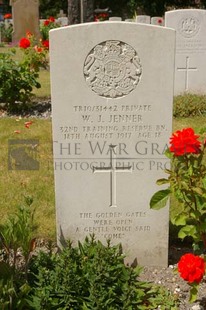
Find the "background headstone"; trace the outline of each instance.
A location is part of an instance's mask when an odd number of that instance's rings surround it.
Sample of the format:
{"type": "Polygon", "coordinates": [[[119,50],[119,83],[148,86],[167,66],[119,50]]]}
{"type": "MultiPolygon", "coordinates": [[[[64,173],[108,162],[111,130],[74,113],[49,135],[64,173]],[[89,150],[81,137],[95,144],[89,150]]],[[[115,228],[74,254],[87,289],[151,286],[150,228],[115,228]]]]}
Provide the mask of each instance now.
{"type": "Polygon", "coordinates": [[[170,11],[166,12],[165,17],[165,23],[166,27],[172,28],[176,30],[176,45],[175,82],[174,89],[175,95],[177,95],[185,92],[201,94],[206,94],[206,10],[186,9],[188,10],[180,10],[170,11]]]}
{"type": "Polygon", "coordinates": [[[134,19],[125,19],[125,22],[134,22],[134,19]]]}
{"type": "Polygon", "coordinates": [[[151,18],[150,16],[146,15],[139,15],[137,16],[136,17],[136,21],[137,23],[141,23],[150,24],[151,18]]]}
{"type": "Polygon", "coordinates": [[[120,17],[109,17],[109,21],[122,21],[122,18],[120,17]]]}
{"type": "Polygon", "coordinates": [[[161,17],[151,17],[151,24],[154,25],[160,26],[164,26],[164,19],[161,17]]]}
{"type": "Polygon", "coordinates": [[[68,24],[68,18],[66,17],[60,17],[57,19],[57,23],[61,24],[59,25],[62,26],[67,26],[68,24]]]}
{"type": "Polygon", "coordinates": [[[66,15],[63,10],[60,10],[59,14],[57,16],[58,18],[62,17],[66,17],[66,15]]]}
{"type": "Polygon", "coordinates": [[[168,255],[168,208],[158,211],[150,210],[149,205],[150,198],[159,189],[155,181],[164,176],[164,168],[169,168],[169,161],[163,154],[172,129],[172,113],[175,30],[133,23],[111,22],[94,23],[65,27],[50,31],[50,53],[53,126],[55,182],[58,242],[69,238],[75,242],[84,239],[86,235],[94,233],[99,240],[111,239],[113,244],[122,243],[124,252],[131,263],[135,259],[142,265],[153,265],[166,266],[168,255]]]}
{"type": "Polygon", "coordinates": [[[26,33],[26,32],[30,32],[38,39],[40,38],[39,23],[39,1],[37,0],[10,0],[10,5],[12,6],[12,10],[13,26],[14,28],[12,36],[12,40],[13,42],[17,42],[23,37],[25,37],[26,33]]]}

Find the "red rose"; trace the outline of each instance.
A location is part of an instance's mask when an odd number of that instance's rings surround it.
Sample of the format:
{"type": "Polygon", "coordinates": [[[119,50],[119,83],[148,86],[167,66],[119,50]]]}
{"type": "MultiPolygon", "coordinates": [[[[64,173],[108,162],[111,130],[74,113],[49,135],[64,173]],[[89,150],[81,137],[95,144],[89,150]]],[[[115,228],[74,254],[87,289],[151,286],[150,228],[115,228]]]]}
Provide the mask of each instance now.
{"type": "Polygon", "coordinates": [[[45,20],[44,22],[44,26],[48,26],[50,23],[50,21],[49,20],[45,20]]]}
{"type": "Polygon", "coordinates": [[[196,256],[192,254],[188,253],[188,254],[183,255],[178,263],[178,270],[180,274],[181,277],[185,280],[190,283],[194,283],[195,282],[198,284],[202,279],[205,273],[205,263],[204,259],[199,256],[196,256]]]}
{"type": "Polygon", "coordinates": [[[169,148],[171,152],[173,152],[175,156],[180,156],[188,153],[192,153],[197,154],[200,152],[201,142],[197,140],[199,137],[199,135],[195,135],[194,130],[191,128],[187,128],[180,131],[179,130],[174,133],[173,134],[170,139],[170,144],[171,144],[170,148],[169,148]]]}
{"type": "Polygon", "coordinates": [[[51,22],[55,22],[55,18],[51,16],[49,18],[50,23],[51,22]]]}
{"type": "Polygon", "coordinates": [[[44,48],[49,49],[49,40],[46,40],[42,41],[42,44],[44,48]]]}
{"type": "Polygon", "coordinates": [[[36,45],[35,44],[34,49],[37,53],[42,53],[43,52],[43,48],[36,45]]]}
{"type": "Polygon", "coordinates": [[[28,49],[26,48],[30,47],[31,44],[29,39],[25,38],[22,38],[19,42],[19,47],[21,48],[28,49]]]}
{"type": "Polygon", "coordinates": [[[50,23],[50,21],[49,20],[45,20],[44,22],[44,26],[48,26],[50,23]]]}
{"type": "Polygon", "coordinates": [[[4,15],[4,19],[11,19],[12,18],[12,14],[8,13],[4,15]]]}

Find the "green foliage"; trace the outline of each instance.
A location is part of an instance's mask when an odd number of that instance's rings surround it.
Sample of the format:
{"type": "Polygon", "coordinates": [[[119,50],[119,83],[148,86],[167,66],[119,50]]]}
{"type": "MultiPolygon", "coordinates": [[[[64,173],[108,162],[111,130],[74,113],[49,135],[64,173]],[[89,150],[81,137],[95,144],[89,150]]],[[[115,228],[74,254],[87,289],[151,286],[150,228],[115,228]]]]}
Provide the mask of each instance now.
{"type": "Polygon", "coordinates": [[[189,301],[192,303],[196,301],[197,299],[198,289],[199,285],[198,284],[194,282],[195,283],[189,284],[191,285],[190,294],[189,301]]]}
{"type": "Polygon", "coordinates": [[[155,193],[152,197],[150,201],[150,205],[152,209],[157,210],[158,210],[166,206],[167,202],[168,202],[169,196],[171,192],[169,189],[165,189],[167,190],[161,190],[155,193]]]}
{"type": "Polygon", "coordinates": [[[35,230],[34,219],[34,211],[31,206],[33,202],[33,198],[29,197],[25,197],[25,201],[26,205],[21,205],[17,207],[17,212],[9,217],[7,221],[4,225],[1,225],[0,238],[1,244],[0,242],[1,247],[5,250],[7,258],[6,261],[10,263],[15,269],[16,267],[17,251],[20,247],[23,255],[27,261],[31,250],[31,244],[33,241],[33,235],[35,230]],[[11,261],[11,256],[13,258],[11,261]]]}
{"type": "Polygon", "coordinates": [[[92,236],[86,238],[83,244],[79,242],[77,247],[73,247],[70,241],[66,247],[58,253],[54,253],[50,242],[47,251],[41,251],[35,255],[30,255],[35,247],[35,243],[34,234],[35,230],[34,221],[34,211],[31,206],[33,201],[31,197],[25,197],[26,205],[22,205],[18,207],[16,214],[10,216],[5,224],[0,227],[0,272],[1,276],[0,283],[0,308],[7,310],[13,309],[22,310],[36,309],[39,310],[61,309],[86,310],[120,310],[144,310],[155,309],[159,306],[163,309],[177,309],[175,300],[171,293],[162,287],[137,280],[141,271],[141,267],[137,266],[136,268],[125,265],[122,253],[121,245],[111,246],[110,241],[108,241],[106,246],[92,236]]]}
{"type": "Polygon", "coordinates": [[[184,95],[175,97],[174,100],[173,116],[176,117],[191,117],[203,115],[206,115],[206,96],[202,95],[186,94],[184,95]]]}
{"type": "Polygon", "coordinates": [[[2,40],[2,42],[11,42],[12,40],[12,36],[13,28],[12,24],[11,24],[6,27],[5,23],[0,23],[0,28],[2,40]]]}
{"type": "Polygon", "coordinates": [[[58,28],[60,27],[60,23],[59,25],[58,23],[54,21],[52,17],[51,17],[48,19],[41,25],[40,30],[41,36],[43,41],[44,40],[49,40],[49,31],[53,29],[58,28]]]}
{"type": "Polygon", "coordinates": [[[27,33],[25,38],[30,41],[30,46],[25,48],[26,47],[21,47],[21,51],[23,52],[22,62],[26,67],[30,68],[31,73],[34,70],[37,74],[41,69],[47,69],[49,68],[48,51],[48,47],[43,46],[44,41],[42,41],[42,39],[37,40],[33,34],[27,33]]]}
{"type": "Polygon", "coordinates": [[[112,0],[114,1],[108,0],[95,0],[94,2],[96,7],[98,5],[103,8],[109,7],[112,11],[113,16],[117,15],[119,16],[126,17],[134,15],[135,13],[140,15],[145,14],[152,16],[163,16],[165,11],[172,8],[186,8],[190,7],[197,8],[204,8],[206,4],[206,0],[202,1],[189,0],[191,1],[185,0],[157,0],[112,0]]]}
{"type": "Polygon", "coordinates": [[[27,309],[27,298],[30,288],[27,282],[28,268],[28,264],[32,250],[33,250],[35,241],[34,236],[35,229],[34,222],[34,211],[31,206],[33,201],[31,197],[25,197],[25,205],[18,206],[16,214],[10,216],[5,224],[0,226],[0,272],[1,276],[0,285],[0,309],[27,309]],[[20,250],[21,252],[21,256],[23,260],[23,266],[18,260],[20,250]]]}
{"type": "Polygon", "coordinates": [[[15,53],[15,50],[11,50],[10,52],[6,53],[0,53],[0,102],[6,103],[9,109],[15,109],[16,103],[21,103],[25,104],[31,100],[32,95],[32,91],[34,87],[39,88],[40,84],[36,81],[39,75],[36,71],[31,69],[27,62],[19,62],[14,60],[13,57],[15,53]]]}
{"type": "Polygon", "coordinates": [[[45,19],[46,18],[50,17],[48,16],[52,16],[56,17],[60,10],[60,9],[64,10],[65,13],[67,13],[68,1],[66,0],[41,0],[39,1],[40,5],[39,9],[40,11],[40,17],[45,19]]]}
{"type": "Polygon", "coordinates": [[[156,309],[160,304],[162,309],[168,309],[168,304],[171,309],[176,309],[174,300],[167,290],[152,285],[152,284],[139,281],[138,279],[141,269],[140,267],[132,268],[124,264],[124,256],[122,255],[121,246],[111,246],[109,240],[105,247],[100,241],[95,241],[93,236],[90,238],[86,238],[83,244],[79,242],[78,247],[72,247],[72,243],[68,242],[67,247],[63,249],[61,253],[57,254],[47,254],[42,252],[34,260],[30,267],[33,276],[29,281],[34,284],[30,298],[30,306],[34,309],[46,309],[101,310],[105,310],[109,309],[114,310],[131,310],[156,309]]]}

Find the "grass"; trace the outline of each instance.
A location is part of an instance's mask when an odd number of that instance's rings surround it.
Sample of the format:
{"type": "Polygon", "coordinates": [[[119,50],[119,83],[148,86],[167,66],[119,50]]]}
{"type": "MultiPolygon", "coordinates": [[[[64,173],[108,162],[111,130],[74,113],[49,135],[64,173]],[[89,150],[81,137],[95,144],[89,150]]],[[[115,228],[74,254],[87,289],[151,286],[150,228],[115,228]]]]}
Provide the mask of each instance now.
{"type": "Polygon", "coordinates": [[[1,223],[5,221],[9,213],[14,213],[16,205],[24,201],[24,195],[31,195],[34,199],[34,205],[36,208],[36,217],[39,227],[39,236],[49,238],[54,238],[55,234],[55,218],[54,195],[54,184],[52,160],[52,148],[51,125],[51,120],[35,120],[28,130],[23,123],[29,119],[21,119],[17,121],[15,118],[3,118],[0,122],[0,184],[0,195],[1,199],[0,206],[0,221],[1,223]],[[26,171],[8,170],[8,158],[9,152],[8,145],[8,141],[14,139],[39,139],[39,145],[37,148],[38,153],[37,158],[40,163],[40,169],[36,171],[26,171]],[[21,130],[20,134],[13,133],[16,130],[21,130]]]}
{"type": "Polygon", "coordinates": [[[49,97],[50,95],[50,84],[49,71],[45,70],[41,70],[39,76],[39,80],[38,80],[42,86],[42,87],[38,89],[34,89],[33,93],[38,97],[40,98],[49,97]]]}

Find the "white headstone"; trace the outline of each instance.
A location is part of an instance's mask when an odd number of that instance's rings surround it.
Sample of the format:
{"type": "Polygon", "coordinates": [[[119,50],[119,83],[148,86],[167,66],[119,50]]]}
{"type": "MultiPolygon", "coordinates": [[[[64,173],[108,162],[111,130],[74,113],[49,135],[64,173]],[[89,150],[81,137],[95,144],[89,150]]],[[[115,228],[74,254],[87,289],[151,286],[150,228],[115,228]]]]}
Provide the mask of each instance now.
{"type": "Polygon", "coordinates": [[[164,19],[161,17],[151,17],[151,24],[154,25],[160,26],[164,26],[164,19]]]}
{"type": "Polygon", "coordinates": [[[134,19],[125,19],[125,22],[134,22],[134,19]]]}
{"type": "Polygon", "coordinates": [[[109,21],[122,21],[122,18],[120,17],[109,17],[109,21]]]}
{"type": "Polygon", "coordinates": [[[165,25],[176,30],[176,53],[175,76],[175,83],[174,90],[176,95],[186,92],[193,93],[202,94],[206,94],[206,10],[189,9],[185,10],[178,10],[166,12],[165,17],[165,25]]]}
{"type": "Polygon", "coordinates": [[[57,19],[57,23],[61,25],[59,26],[67,26],[68,24],[68,18],[66,17],[60,17],[57,19]]]}
{"type": "Polygon", "coordinates": [[[140,15],[136,16],[136,22],[139,23],[150,24],[151,18],[150,16],[144,15],[140,15]]]}
{"type": "Polygon", "coordinates": [[[153,265],[166,266],[168,255],[168,208],[158,211],[150,210],[149,205],[150,198],[159,189],[155,181],[164,176],[163,168],[169,168],[169,162],[163,154],[172,129],[172,112],[175,30],[135,23],[105,22],[103,23],[91,23],[66,27],[50,31],[50,51],[54,154],[56,204],[58,241],[69,238],[75,241],[84,239],[86,235],[94,233],[99,240],[111,239],[113,245],[121,242],[129,262],[135,259],[142,265],[153,265]]]}

